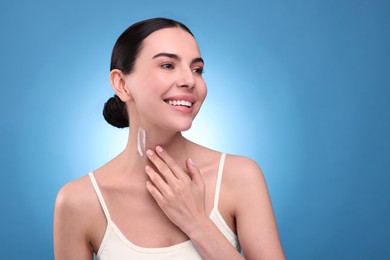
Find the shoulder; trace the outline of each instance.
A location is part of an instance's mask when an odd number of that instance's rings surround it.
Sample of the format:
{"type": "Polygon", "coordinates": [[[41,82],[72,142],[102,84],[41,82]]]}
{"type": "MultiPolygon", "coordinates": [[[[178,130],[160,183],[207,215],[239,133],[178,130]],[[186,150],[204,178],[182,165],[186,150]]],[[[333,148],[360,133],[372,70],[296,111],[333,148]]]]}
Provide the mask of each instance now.
{"type": "Polygon", "coordinates": [[[253,160],[245,157],[229,155],[227,156],[224,171],[224,180],[229,192],[230,197],[237,228],[237,232],[240,236],[239,240],[246,257],[253,259],[285,259],[283,253],[281,246],[274,214],[271,201],[264,176],[258,164],[253,160]],[[257,241],[256,245],[253,244],[253,241],[257,241]]]}
{"type": "Polygon", "coordinates": [[[253,207],[254,203],[258,203],[261,199],[267,200],[269,199],[268,190],[263,173],[257,162],[252,159],[243,156],[231,155],[230,154],[226,156],[223,174],[222,184],[228,192],[229,196],[237,214],[241,210],[253,207]]]}
{"type": "Polygon", "coordinates": [[[228,183],[232,183],[236,185],[239,184],[243,185],[249,183],[258,182],[263,179],[263,174],[261,169],[256,161],[247,157],[235,155],[227,154],[226,156],[224,168],[224,178],[228,183]]]}
{"type": "Polygon", "coordinates": [[[80,178],[70,182],[64,185],[58,192],[55,204],[55,217],[63,221],[71,221],[84,222],[90,216],[91,212],[96,212],[96,209],[98,209],[99,205],[91,182],[89,176],[84,176],[80,178]]]}
{"type": "Polygon", "coordinates": [[[88,176],[84,176],[72,181],[64,185],[58,192],[56,202],[56,206],[64,207],[69,208],[77,208],[83,205],[91,196],[93,188],[88,176]]]}
{"type": "Polygon", "coordinates": [[[99,203],[88,176],[85,176],[65,184],[58,192],[55,204],[54,217],[54,246],[56,258],[63,259],[91,259],[92,253],[96,239],[102,237],[104,218],[99,216],[99,203]]]}

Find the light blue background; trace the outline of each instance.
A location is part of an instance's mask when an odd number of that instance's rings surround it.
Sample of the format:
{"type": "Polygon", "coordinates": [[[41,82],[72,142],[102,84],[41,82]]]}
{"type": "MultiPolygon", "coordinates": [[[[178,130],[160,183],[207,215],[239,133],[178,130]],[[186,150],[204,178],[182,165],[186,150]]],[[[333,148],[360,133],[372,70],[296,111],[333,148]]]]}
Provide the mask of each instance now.
{"type": "Polygon", "coordinates": [[[389,88],[390,52],[390,1],[279,1],[43,1],[15,1],[0,2],[0,75],[1,79],[0,126],[1,168],[0,193],[0,259],[53,259],[52,228],[53,209],[56,193],[62,185],[102,165],[123,148],[127,132],[115,129],[106,124],[101,114],[102,105],[112,93],[108,80],[110,54],[115,40],[126,27],[139,20],[157,16],[175,18],[188,25],[196,36],[206,63],[205,77],[209,87],[209,95],[201,112],[187,136],[207,146],[226,152],[245,155],[255,159],[263,169],[273,202],[283,246],[288,259],[384,259],[390,256],[390,214],[389,191],[390,127],[389,88]]]}

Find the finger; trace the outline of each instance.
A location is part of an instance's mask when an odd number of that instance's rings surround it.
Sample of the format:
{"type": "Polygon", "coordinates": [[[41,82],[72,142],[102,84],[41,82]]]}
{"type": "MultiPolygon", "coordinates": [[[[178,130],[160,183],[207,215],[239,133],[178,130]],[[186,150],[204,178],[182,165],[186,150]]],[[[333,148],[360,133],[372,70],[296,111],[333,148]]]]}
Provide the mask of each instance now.
{"type": "Polygon", "coordinates": [[[146,187],[150,194],[154,197],[156,201],[160,200],[161,202],[163,199],[163,195],[161,193],[155,186],[151,181],[147,181],[146,183],[146,187]]]}
{"type": "Polygon", "coordinates": [[[145,169],[146,174],[148,175],[151,181],[151,182],[154,186],[159,192],[162,196],[166,196],[169,194],[170,190],[170,189],[167,183],[163,180],[161,176],[153,170],[150,166],[146,166],[145,169]]]}
{"type": "Polygon", "coordinates": [[[169,185],[170,184],[172,183],[177,179],[175,176],[172,172],[168,165],[153,151],[149,149],[146,153],[150,161],[154,164],[157,169],[167,181],[169,185]]]}
{"type": "Polygon", "coordinates": [[[163,209],[165,201],[165,200],[163,196],[159,190],[149,181],[147,181],[146,186],[147,189],[151,195],[155,200],[161,209],[163,209]]]}
{"type": "Polygon", "coordinates": [[[198,169],[190,158],[186,161],[186,166],[189,171],[192,181],[198,185],[202,185],[203,187],[204,183],[203,178],[201,174],[199,169],[198,169]]]}
{"type": "Polygon", "coordinates": [[[165,149],[164,150],[161,146],[157,146],[156,148],[156,152],[169,168],[171,171],[178,179],[183,180],[188,180],[189,178],[187,174],[178,166],[173,158],[167,153],[165,149]]]}

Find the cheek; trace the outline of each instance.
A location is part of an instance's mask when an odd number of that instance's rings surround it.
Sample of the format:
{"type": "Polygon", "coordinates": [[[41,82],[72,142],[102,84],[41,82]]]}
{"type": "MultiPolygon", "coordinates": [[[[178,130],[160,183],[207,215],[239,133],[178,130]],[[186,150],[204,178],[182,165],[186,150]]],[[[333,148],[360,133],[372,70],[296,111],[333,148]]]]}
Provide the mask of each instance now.
{"type": "Polygon", "coordinates": [[[153,77],[142,76],[138,78],[136,82],[134,82],[132,86],[134,95],[135,95],[137,100],[149,99],[158,93],[158,90],[159,80],[154,77],[153,77]]]}
{"type": "Polygon", "coordinates": [[[157,73],[149,73],[149,75],[146,75],[142,84],[146,88],[146,92],[148,92],[148,94],[155,95],[157,94],[162,95],[167,91],[168,91],[170,87],[174,84],[174,79],[171,78],[166,75],[161,74],[157,73]]]}
{"type": "Polygon", "coordinates": [[[205,98],[206,98],[207,94],[207,86],[205,82],[203,81],[200,88],[199,89],[199,98],[202,99],[203,102],[205,98]]]}

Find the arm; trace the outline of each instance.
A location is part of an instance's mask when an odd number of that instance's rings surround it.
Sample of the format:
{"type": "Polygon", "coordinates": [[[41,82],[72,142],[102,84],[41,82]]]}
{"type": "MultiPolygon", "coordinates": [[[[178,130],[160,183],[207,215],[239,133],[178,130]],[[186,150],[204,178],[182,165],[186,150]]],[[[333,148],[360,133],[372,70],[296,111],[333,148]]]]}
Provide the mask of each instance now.
{"type": "Polygon", "coordinates": [[[242,249],[245,255],[246,259],[285,259],[278,233],[276,222],[266,184],[262,171],[255,162],[247,158],[235,156],[226,164],[226,183],[229,193],[234,195],[235,214],[236,220],[237,231],[242,249]]]}
{"type": "Polygon", "coordinates": [[[219,259],[240,260],[244,259],[241,255],[230,243],[226,238],[211,220],[210,220],[208,216],[203,221],[199,221],[192,229],[186,232],[189,237],[199,252],[203,259],[215,259],[215,260],[219,259]]]}
{"type": "Polygon", "coordinates": [[[74,189],[74,185],[70,184],[66,184],[58,193],[55,206],[54,219],[54,252],[56,260],[66,260],[70,259],[79,260],[93,259],[92,249],[85,232],[87,224],[85,221],[85,211],[81,205],[78,191],[74,189]]]}

